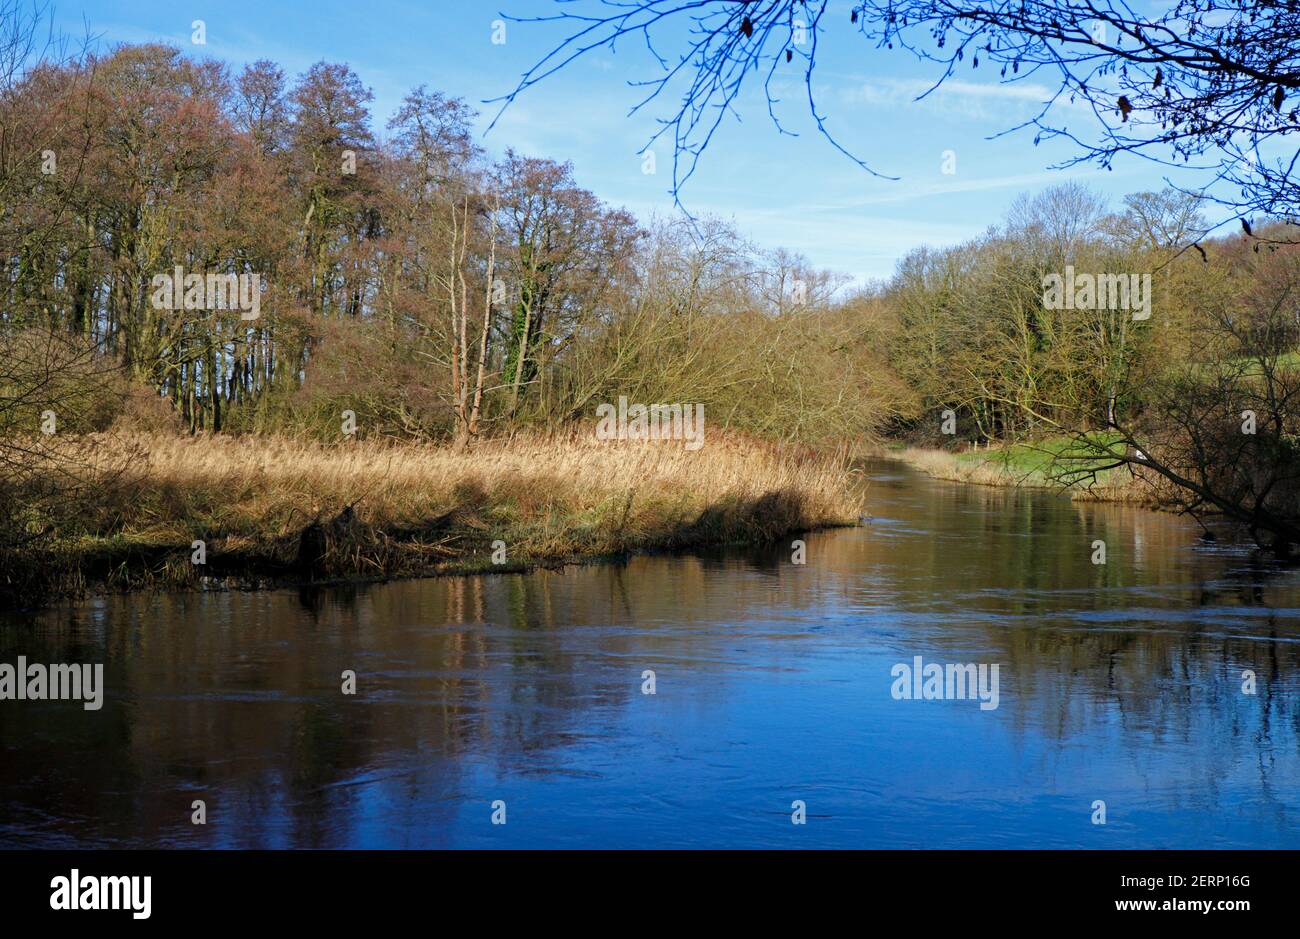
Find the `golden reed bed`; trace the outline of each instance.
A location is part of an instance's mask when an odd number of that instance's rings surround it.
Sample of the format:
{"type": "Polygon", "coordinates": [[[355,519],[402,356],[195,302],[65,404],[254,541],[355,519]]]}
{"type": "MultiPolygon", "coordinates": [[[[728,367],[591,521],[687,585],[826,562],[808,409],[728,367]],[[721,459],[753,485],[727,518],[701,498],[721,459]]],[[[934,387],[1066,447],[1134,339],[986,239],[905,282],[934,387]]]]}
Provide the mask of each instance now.
{"type": "Polygon", "coordinates": [[[63,525],[56,542],[39,548],[43,563],[66,575],[57,592],[74,592],[95,586],[122,589],[161,583],[176,586],[216,577],[321,579],[518,568],[635,551],[710,543],[774,540],[795,531],[855,523],[864,491],[847,450],[820,452],[713,432],[700,450],[686,451],[680,441],[604,441],[573,433],[478,440],[466,450],[426,444],[355,440],[326,444],[281,437],[145,436],[105,437],[55,443],[49,459],[78,454],[75,522],[63,525]],[[202,540],[205,565],[194,565],[192,546],[202,540]]]}

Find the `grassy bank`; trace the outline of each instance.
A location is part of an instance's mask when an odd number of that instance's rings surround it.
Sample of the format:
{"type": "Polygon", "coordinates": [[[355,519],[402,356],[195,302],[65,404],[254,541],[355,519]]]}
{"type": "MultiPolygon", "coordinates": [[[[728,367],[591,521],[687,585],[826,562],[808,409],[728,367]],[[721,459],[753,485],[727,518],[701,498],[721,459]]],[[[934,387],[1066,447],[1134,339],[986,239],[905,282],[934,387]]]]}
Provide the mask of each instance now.
{"type": "Polygon", "coordinates": [[[604,442],[581,436],[532,436],[479,442],[469,450],[358,441],[328,446],[281,438],[139,437],[98,442],[83,459],[75,525],[5,558],[2,588],[11,599],[156,586],[173,588],[220,583],[244,584],[519,569],[652,549],[773,540],[796,531],[852,523],[858,516],[860,487],[844,454],[829,455],[715,434],[696,452],[685,451],[679,443],[604,442]],[[194,541],[204,541],[205,564],[192,563],[194,541]]]}
{"type": "Polygon", "coordinates": [[[1099,470],[1096,480],[1063,485],[1057,474],[1072,443],[1067,439],[1049,439],[1031,443],[1019,443],[970,449],[958,452],[931,448],[905,447],[889,451],[888,455],[901,460],[934,478],[980,485],[1063,490],[1076,500],[1114,502],[1158,507],[1165,502],[1159,482],[1125,470],[1099,470]]]}

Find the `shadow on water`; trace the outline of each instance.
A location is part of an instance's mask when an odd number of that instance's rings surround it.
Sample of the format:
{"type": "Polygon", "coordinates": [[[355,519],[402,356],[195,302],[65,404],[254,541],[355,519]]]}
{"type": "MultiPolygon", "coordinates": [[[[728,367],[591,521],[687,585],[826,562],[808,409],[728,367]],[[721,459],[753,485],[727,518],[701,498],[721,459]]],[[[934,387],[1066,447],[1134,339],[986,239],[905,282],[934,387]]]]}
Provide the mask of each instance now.
{"type": "Polygon", "coordinates": [[[529,573],[264,592],[111,597],[0,621],[0,662],[104,662],[107,688],[103,710],[85,712],[78,702],[0,701],[0,845],[298,847],[682,846],[991,847],[1298,847],[1300,577],[1229,545],[1199,543],[1193,523],[1128,507],[1080,504],[1046,493],[941,484],[885,462],[872,467],[866,525],[806,536],[806,564],[792,564],[792,546],[639,557],[625,563],[529,573]],[[921,655],[925,662],[998,664],[999,706],[984,711],[975,700],[894,700],[892,667],[921,655]],[[808,825],[789,823],[794,799],[808,803],[808,825]],[[193,800],[207,803],[207,825],[191,824],[193,800]],[[507,825],[491,824],[493,801],[507,803],[507,825]],[[1107,825],[1091,824],[1096,800],[1107,803],[1107,825]],[[1091,563],[1095,541],[1106,542],[1106,564],[1091,563]],[[341,692],[347,670],[356,673],[356,695],[341,692]],[[646,670],[654,671],[655,695],[643,694],[646,670]]]}

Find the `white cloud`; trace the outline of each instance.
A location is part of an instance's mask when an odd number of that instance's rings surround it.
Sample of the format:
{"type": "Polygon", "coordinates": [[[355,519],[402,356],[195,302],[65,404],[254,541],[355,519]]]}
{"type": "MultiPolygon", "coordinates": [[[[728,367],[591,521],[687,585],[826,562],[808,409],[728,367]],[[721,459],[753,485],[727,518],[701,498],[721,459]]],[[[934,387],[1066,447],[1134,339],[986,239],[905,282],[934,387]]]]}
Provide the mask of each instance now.
{"type": "MultiPolygon", "coordinates": [[[[1023,80],[1008,82],[976,82],[950,78],[935,89],[931,80],[879,77],[846,80],[839,88],[840,99],[847,105],[886,108],[910,107],[924,109],[929,112],[964,119],[983,120],[1015,111],[1022,117],[1030,116],[1051,100],[1058,90],[1042,83],[1023,80]]],[[[1072,102],[1065,96],[1054,101],[1053,108],[1086,108],[1083,102],[1072,102]]]]}

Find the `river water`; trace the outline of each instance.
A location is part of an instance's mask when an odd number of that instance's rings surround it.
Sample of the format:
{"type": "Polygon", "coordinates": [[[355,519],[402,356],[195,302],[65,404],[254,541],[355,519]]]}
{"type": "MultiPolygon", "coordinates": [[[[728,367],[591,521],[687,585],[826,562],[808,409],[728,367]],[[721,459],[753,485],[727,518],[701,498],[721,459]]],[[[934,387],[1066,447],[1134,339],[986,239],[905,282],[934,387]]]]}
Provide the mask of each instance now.
{"type": "Polygon", "coordinates": [[[0,701],[0,846],[415,847],[772,847],[973,848],[1300,847],[1300,572],[1274,569],[1243,548],[1199,544],[1193,522],[1125,507],[1076,504],[1051,493],[980,488],[930,480],[894,463],[870,464],[866,525],[807,536],[805,564],[792,563],[792,547],[655,557],[534,574],[417,580],[362,587],[102,598],[35,614],[0,614],[0,662],[104,662],[104,707],[86,712],[80,702],[0,701]],[[922,663],[998,665],[998,700],[898,699],[894,667],[922,663]],[[343,671],[356,673],[356,694],[343,694],[343,671]],[[205,802],[206,825],[193,824],[194,800],[205,802]],[[1097,540],[1106,542],[1106,564],[1091,563],[1097,540]]]}

